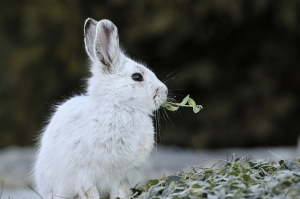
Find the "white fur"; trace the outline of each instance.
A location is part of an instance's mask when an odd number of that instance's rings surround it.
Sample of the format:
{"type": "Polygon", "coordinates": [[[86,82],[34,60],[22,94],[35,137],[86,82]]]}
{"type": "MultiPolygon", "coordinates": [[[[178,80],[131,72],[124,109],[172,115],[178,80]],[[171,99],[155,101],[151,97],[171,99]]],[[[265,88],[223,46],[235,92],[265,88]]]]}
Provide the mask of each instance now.
{"type": "Polygon", "coordinates": [[[34,172],[37,192],[45,199],[60,198],[98,199],[103,196],[113,198],[118,197],[125,198],[130,195],[129,188],[139,182],[137,178],[140,170],[147,160],[154,143],[154,130],[152,118],[154,112],[167,100],[167,88],[148,68],[130,59],[120,50],[117,29],[114,24],[107,20],[96,21],[92,19],[87,19],[85,25],[85,40],[86,50],[91,62],[91,76],[88,81],[88,87],[85,95],[76,96],[71,98],[57,107],[56,111],[41,136],[34,172]],[[133,73],[142,73],[144,81],[139,82],[132,79],[133,73]]]}

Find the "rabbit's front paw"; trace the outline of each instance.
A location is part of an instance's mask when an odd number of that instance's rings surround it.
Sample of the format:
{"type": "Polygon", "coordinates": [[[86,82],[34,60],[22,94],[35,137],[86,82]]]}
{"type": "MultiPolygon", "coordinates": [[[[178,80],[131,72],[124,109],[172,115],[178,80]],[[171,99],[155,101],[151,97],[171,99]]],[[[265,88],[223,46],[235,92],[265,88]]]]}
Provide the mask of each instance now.
{"type": "Polygon", "coordinates": [[[73,198],[76,199],[99,199],[100,197],[97,189],[94,185],[93,187],[88,187],[90,188],[84,187],[82,187],[82,189],[80,193],[80,194],[73,198]]]}
{"type": "Polygon", "coordinates": [[[129,191],[129,187],[123,184],[123,185],[120,186],[120,187],[113,189],[112,190],[110,194],[110,199],[117,199],[115,198],[124,199],[130,199],[131,197],[131,195],[129,191]]]}

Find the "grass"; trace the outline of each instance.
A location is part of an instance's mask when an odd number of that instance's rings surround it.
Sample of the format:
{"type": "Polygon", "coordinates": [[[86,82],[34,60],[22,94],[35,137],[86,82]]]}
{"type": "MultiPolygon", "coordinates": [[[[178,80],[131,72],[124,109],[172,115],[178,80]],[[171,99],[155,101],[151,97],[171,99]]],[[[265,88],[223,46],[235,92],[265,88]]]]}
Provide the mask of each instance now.
{"type": "Polygon", "coordinates": [[[233,157],[231,161],[225,160],[218,160],[211,168],[197,167],[193,167],[187,172],[179,172],[175,175],[168,176],[164,176],[160,179],[149,180],[145,185],[132,188],[133,196],[135,198],[146,199],[180,199],[187,198],[196,199],[200,198],[215,199],[232,199],[236,198],[267,199],[271,198],[282,199],[300,199],[300,158],[295,160],[281,160],[277,163],[263,160],[254,160],[245,157],[237,158],[233,157]]]}

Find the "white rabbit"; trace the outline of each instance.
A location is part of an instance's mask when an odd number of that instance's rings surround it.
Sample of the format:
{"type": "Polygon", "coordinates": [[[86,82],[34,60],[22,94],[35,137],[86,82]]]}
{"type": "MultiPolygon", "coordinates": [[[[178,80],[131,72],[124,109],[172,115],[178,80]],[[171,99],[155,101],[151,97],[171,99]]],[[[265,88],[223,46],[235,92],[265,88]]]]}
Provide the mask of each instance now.
{"type": "Polygon", "coordinates": [[[117,28],[111,21],[107,20],[96,21],[90,18],[86,20],[84,30],[86,50],[91,62],[91,76],[88,80],[87,93],[82,95],[73,97],[58,106],[49,123],[41,135],[39,142],[39,147],[34,170],[34,175],[37,192],[45,199],[65,198],[96,199],[103,197],[116,198],[114,197],[126,198],[130,197],[129,188],[139,182],[137,178],[140,170],[146,162],[154,143],[153,112],[158,109],[166,100],[168,91],[166,86],[156,77],[154,73],[144,66],[128,58],[119,47],[119,40],[117,28]]]}

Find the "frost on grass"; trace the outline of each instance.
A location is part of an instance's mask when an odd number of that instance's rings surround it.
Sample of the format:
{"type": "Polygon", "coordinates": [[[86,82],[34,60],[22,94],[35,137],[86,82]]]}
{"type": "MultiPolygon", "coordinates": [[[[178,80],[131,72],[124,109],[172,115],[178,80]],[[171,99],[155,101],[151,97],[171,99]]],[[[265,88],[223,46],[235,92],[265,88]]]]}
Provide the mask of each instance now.
{"type": "Polygon", "coordinates": [[[210,168],[196,167],[192,168],[189,172],[180,172],[176,175],[166,176],[159,180],[151,180],[144,186],[132,188],[133,193],[133,197],[144,199],[160,199],[164,198],[169,199],[196,198],[219,199],[225,198],[228,199],[233,198],[269,199],[274,198],[278,199],[289,198],[300,198],[300,158],[292,161],[284,160],[279,161],[279,163],[269,162],[262,160],[257,160],[253,161],[249,158],[242,157],[230,161],[222,160],[219,161],[210,168]],[[219,163],[224,165],[219,168],[213,168],[219,163]]]}

